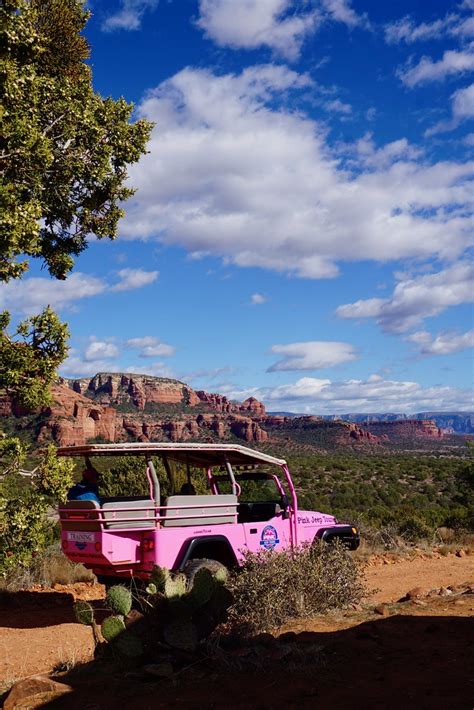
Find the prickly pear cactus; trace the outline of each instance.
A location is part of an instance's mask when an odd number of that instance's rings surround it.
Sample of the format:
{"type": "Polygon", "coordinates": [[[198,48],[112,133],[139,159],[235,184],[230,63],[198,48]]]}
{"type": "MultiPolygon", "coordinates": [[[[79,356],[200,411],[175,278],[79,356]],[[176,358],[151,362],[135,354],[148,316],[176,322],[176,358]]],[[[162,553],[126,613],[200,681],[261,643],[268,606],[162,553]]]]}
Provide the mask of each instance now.
{"type": "Polygon", "coordinates": [[[167,598],[170,599],[183,596],[186,594],[186,586],[187,582],[185,574],[180,573],[172,577],[170,577],[166,580],[164,588],[164,593],[167,598]]]}
{"type": "Polygon", "coordinates": [[[215,573],[214,574],[214,578],[216,582],[223,585],[227,582],[228,576],[228,571],[223,565],[221,568],[217,569],[215,573]]]}
{"type": "Polygon", "coordinates": [[[125,624],[123,618],[120,616],[110,616],[105,618],[101,626],[101,632],[103,637],[107,642],[111,642],[118,638],[125,630],[125,624]]]}
{"type": "Polygon", "coordinates": [[[125,616],[130,612],[132,605],[132,597],[130,591],[125,586],[117,585],[116,586],[110,587],[106,596],[106,605],[116,614],[125,616]]]}
{"type": "Polygon", "coordinates": [[[144,650],[142,641],[136,636],[127,633],[119,637],[114,644],[114,648],[123,656],[127,658],[138,658],[143,654],[144,650]]]}
{"type": "Polygon", "coordinates": [[[145,589],[146,593],[150,595],[155,595],[158,593],[158,589],[156,585],[155,584],[151,582],[152,583],[149,583],[145,589]]]}
{"type": "Polygon", "coordinates": [[[194,576],[191,589],[189,595],[196,606],[201,606],[207,603],[211,598],[216,584],[212,574],[206,567],[198,570],[194,576]]]}
{"type": "Polygon", "coordinates": [[[163,635],[165,642],[174,648],[187,651],[192,651],[196,648],[198,641],[198,634],[195,625],[189,621],[183,621],[175,620],[164,626],[163,635]]]}
{"type": "Polygon", "coordinates": [[[76,601],[73,607],[75,616],[77,621],[82,624],[92,626],[94,622],[94,610],[90,603],[83,601],[76,601]]]}
{"type": "Polygon", "coordinates": [[[170,572],[168,569],[155,565],[153,568],[150,579],[151,584],[155,585],[157,593],[158,592],[164,593],[165,589],[165,585],[167,581],[171,578],[170,572]]]}

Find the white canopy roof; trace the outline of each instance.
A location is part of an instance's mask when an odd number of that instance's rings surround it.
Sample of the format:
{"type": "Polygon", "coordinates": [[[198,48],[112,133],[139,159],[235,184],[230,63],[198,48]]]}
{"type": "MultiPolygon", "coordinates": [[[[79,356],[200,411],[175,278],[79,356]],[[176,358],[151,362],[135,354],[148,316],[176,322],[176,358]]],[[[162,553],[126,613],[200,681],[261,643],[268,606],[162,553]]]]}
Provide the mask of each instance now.
{"type": "Polygon", "coordinates": [[[204,468],[221,465],[227,462],[233,465],[239,465],[272,464],[280,466],[286,465],[286,461],[254,450],[240,445],[228,444],[184,443],[141,442],[139,443],[118,443],[63,447],[58,449],[57,454],[61,456],[123,456],[134,455],[165,456],[169,459],[204,468]]]}

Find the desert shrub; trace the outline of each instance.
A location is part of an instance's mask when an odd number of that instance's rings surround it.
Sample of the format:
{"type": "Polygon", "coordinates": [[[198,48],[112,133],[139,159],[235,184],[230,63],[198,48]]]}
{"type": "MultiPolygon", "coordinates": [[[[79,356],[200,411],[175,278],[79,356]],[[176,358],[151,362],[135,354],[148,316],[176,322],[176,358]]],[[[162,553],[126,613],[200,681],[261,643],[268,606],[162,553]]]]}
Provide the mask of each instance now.
{"type": "Polygon", "coordinates": [[[34,490],[28,490],[21,497],[5,501],[2,513],[2,524],[0,532],[0,575],[6,575],[19,567],[27,567],[38,552],[45,548],[48,543],[52,541],[54,535],[51,522],[46,517],[47,504],[42,496],[38,496],[34,490]]]}
{"type": "Polygon", "coordinates": [[[38,491],[58,502],[62,502],[66,501],[68,491],[73,486],[73,475],[75,466],[74,461],[70,458],[58,458],[56,454],[56,445],[50,444],[47,449],[46,455],[41,462],[38,471],[36,485],[38,491]]]}
{"type": "Polygon", "coordinates": [[[292,618],[308,617],[337,608],[342,608],[360,599],[363,591],[357,565],[341,544],[318,543],[313,545],[305,544],[295,550],[263,551],[247,554],[242,568],[231,577],[230,585],[235,601],[230,610],[230,622],[234,627],[245,628],[251,633],[276,628],[292,618]]]}

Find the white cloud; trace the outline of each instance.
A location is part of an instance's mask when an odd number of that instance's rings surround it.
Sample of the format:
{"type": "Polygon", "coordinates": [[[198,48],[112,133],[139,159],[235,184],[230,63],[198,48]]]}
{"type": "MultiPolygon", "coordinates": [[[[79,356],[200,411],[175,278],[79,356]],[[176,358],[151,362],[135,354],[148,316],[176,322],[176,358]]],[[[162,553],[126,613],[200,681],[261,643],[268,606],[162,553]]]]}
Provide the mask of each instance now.
{"type": "Polygon", "coordinates": [[[347,115],[352,113],[352,106],[347,103],[343,103],[340,99],[336,99],[324,103],[324,108],[329,112],[339,113],[347,115]]]}
{"type": "Polygon", "coordinates": [[[13,312],[31,315],[48,305],[57,310],[72,307],[77,301],[103,293],[106,289],[107,285],[103,280],[83,273],[78,272],[73,274],[63,281],[37,277],[0,284],[0,309],[7,309],[13,312]]]}
{"type": "Polygon", "coordinates": [[[322,4],[334,21],[340,22],[351,28],[358,26],[369,26],[368,20],[366,15],[358,15],[351,6],[351,0],[322,0],[322,4]]]}
{"type": "Polygon", "coordinates": [[[467,38],[474,36],[474,18],[463,16],[457,13],[449,13],[443,18],[435,20],[431,22],[424,22],[417,24],[409,15],[394,22],[385,25],[385,39],[388,44],[397,44],[403,42],[407,44],[412,44],[416,42],[442,38],[448,36],[452,37],[467,38]]]}
{"type": "Polygon", "coordinates": [[[121,224],[121,235],[126,238],[155,238],[167,244],[178,244],[193,254],[214,254],[240,266],[257,266],[309,278],[326,278],[338,275],[337,261],[367,260],[384,261],[415,257],[456,258],[466,248],[473,230],[470,213],[474,204],[474,163],[447,161],[432,164],[418,160],[419,153],[404,140],[361,156],[354,147],[353,173],[346,169],[327,145],[325,129],[299,112],[292,113],[275,105],[282,93],[309,87],[310,79],[283,66],[265,65],[250,68],[241,73],[217,76],[206,70],[185,69],[149,93],[138,108],[139,114],[157,122],[149,145],[150,153],[130,169],[132,184],[139,189],[127,206],[127,216],[121,224]]]}
{"type": "Polygon", "coordinates": [[[168,357],[175,354],[175,349],[173,346],[163,343],[157,338],[153,336],[146,336],[141,338],[133,338],[126,341],[126,345],[132,348],[136,348],[140,350],[139,356],[144,358],[159,357],[168,357]]]}
{"type": "Polygon", "coordinates": [[[469,133],[469,134],[465,136],[464,141],[465,144],[469,146],[474,146],[474,133],[469,133]]]}
{"type": "Polygon", "coordinates": [[[133,374],[152,375],[150,376],[169,378],[174,379],[175,375],[172,369],[166,364],[162,362],[157,362],[153,363],[149,363],[144,366],[129,366],[121,369],[120,371],[126,373],[133,374]]]}
{"type": "Polygon", "coordinates": [[[464,120],[474,117],[474,83],[463,89],[456,91],[453,95],[453,101],[452,105],[453,115],[455,119],[464,120]]]}
{"type": "Polygon", "coordinates": [[[474,298],[474,265],[466,261],[461,261],[437,273],[420,276],[413,278],[402,278],[396,286],[391,298],[374,298],[343,305],[337,308],[336,312],[339,317],[348,319],[375,318],[377,322],[385,331],[398,333],[406,331],[418,325],[424,318],[435,316],[449,307],[471,302],[474,298]]]}
{"type": "Polygon", "coordinates": [[[424,56],[416,66],[406,67],[398,72],[399,77],[405,85],[412,87],[422,84],[435,81],[440,81],[451,75],[474,71],[474,53],[472,45],[466,50],[448,50],[444,52],[442,59],[434,61],[429,57],[424,56]]]}
{"type": "Polygon", "coordinates": [[[276,354],[285,356],[280,360],[268,368],[268,372],[294,370],[314,370],[331,367],[356,359],[357,355],[353,346],[347,343],[330,341],[309,341],[303,342],[272,346],[271,351],[276,354]]]}
{"type": "Polygon", "coordinates": [[[120,372],[121,368],[116,364],[108,360],[97,360],[87,361],[72,349],[69,356],[59,368],[59,374],[64,377],[74,378],[85,377],[91,377],[100,372],[120,372]]]}
{"type": "Polygon", "coordinates": [[[350,380],[335,382],[329,380],[306,377],[298,380],[294,383],[281,385],[273,388],[249,388],[243,390],[228,388],[227,396],[232,399],[243,399],[251,395],[264,402],[268,410],[284,410],[302,413],[324,414],[378,412],[404,412],[408,413],[433,410],[441,411],[468,410],[474,406],[472,391],[445,386],[422,387],[419,383],[410,381],[393,381],[384,379],[378,375],[373,375],[366,380],[350,380]]]}
{"type": "Polygon", "coordinates": [[[267,302],[267,297],[262,294],[258,293],[254,293],[251,297],[251,304],[254,305],[259,305],[263,304],[267,302]]]}
{"type": "Polygon", "coordinates": [[[445,355],[450,354],[474,347],[474,329],[461,334],[450,332],[444,332],[439,334],[434,338],[428,331],[419,331],[407,337],[408,341],[416,344],[419,348],[420,353],[424,355],[445,355]]]}
{"type": "Polygon", "coordinates": [[[146,11],[155,9],[157,7],[159,0],[120,0],[120,7],[117,12],[107,17],[102,24],[102,30],[109,32],[119,30],[136,30],[140,29],[143,17],[146,11]]]}
{"type": "Polygon", "coordinates": [[[108,342],[93,340],[87,347],[84,354],[84,359],[88,362],[96,362],[101,360],[112,359],[118,357],[119,353],[117,346],[110,342],[108,342]]]}
{"type": "Polygon", "coordinates": [[[200,15],[197,23],[205,32],[207,36],[221,46],[229,46],[235,48],[253,49],[262,46],[267,46],[288,59],[296,59],[299,55],[301,47],[307,35],[314,31],[320,18],[316,11],[300,12],[293,10],[294,0],[199,0],[200,15]]]}
{"type": "Polygon", "coordinates": [[[0,309],[7,309],[15,313],[32,315],[49,304],[54,310],[74,309],[78,301],[104,293],[118,292],[140,288],[153,282],[158,278],[159,272],[155,271],[149,272],[139,269],[123,269],[118,272],[120,282],[111,286],[103,279],[79,272],[74,273],[63,281],[40,277],[26,278],[21,280],[0,284],[0,309]]]}
{"type": "Polygon", "coordinates": [[[119,283],[113,286],[110,290],[114,292],[118,292],[136,289],[151,284],[159,277],[159,271],[147,271],[140,269],[125,268],[117,272],[120,279],[119,283]]]}
{"type": "Polygon", "coordinates": [[[406,138],[399,139],[386,144],[382,148],[377,148],[373,140],[373,134],[369,132],[356,142],[354,146],[348,146],[352,150],[355,148],[357,156],[357,162],[367,168],[380,170],[387,169],[395,162],[400,161],[416,161],[423,155],[423,151],[419,148],[410,144],[406,138]]]}

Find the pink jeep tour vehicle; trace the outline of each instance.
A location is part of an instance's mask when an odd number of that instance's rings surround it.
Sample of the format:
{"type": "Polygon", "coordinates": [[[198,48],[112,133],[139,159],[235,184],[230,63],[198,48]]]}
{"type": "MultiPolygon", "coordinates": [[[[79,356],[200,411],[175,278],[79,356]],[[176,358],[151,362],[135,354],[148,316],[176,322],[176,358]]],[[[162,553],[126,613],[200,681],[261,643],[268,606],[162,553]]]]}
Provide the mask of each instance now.
{"type": "Polygon", "coordinates": [[[142,460],[143,472],[149,483],[149,497],[103,498],[100,504],[92,500],[73,500],[61,506],[59,511],[62,534],[62,549],[69,559],[84,565],[100,577],[149,579],[154,564],[175,571],[196,566],[195,560],[213,560],[228,567],[239,566],[246,551],[279,550],[320,539],[329,542],[339,538],[352,551],[359,546],[359,534],[354,526],[337,522],[336,517],[320,512],[299,510],[296,493],[287,464],[284,460],[239,445],[227,444],[175,443],[126,443],[67,447],[57,450],[60,456],[87,457],[135,456],[142,460]],[[161,458],[168,477],[171,496],[162,497],[153,459],[161,458]],[[188,482],[176,494],[173,468],[177,462],[186,473],[188,482]],[[204,495],[195,495],[191,480],[191,471],[202,475],[204,495]]]}

